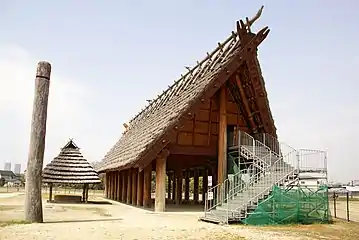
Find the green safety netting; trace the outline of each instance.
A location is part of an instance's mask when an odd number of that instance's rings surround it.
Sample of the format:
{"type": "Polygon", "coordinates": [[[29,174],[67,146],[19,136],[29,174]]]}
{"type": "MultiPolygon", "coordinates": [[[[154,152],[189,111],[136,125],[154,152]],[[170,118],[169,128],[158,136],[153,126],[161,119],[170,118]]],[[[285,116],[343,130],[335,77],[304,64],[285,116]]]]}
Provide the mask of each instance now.
{"type": "Polygon", "coordinates": [[[243,222],[250,225],[266,225],[289,224],[298,224],[327,223],[331,222],[331,217],[329,209],[328,186],[322,186],[316,189],[312,189],[301,186],[296,186],[284,189],[277,186],[274,186],[269,197],[259,203],[257,207],[243,222]]]}

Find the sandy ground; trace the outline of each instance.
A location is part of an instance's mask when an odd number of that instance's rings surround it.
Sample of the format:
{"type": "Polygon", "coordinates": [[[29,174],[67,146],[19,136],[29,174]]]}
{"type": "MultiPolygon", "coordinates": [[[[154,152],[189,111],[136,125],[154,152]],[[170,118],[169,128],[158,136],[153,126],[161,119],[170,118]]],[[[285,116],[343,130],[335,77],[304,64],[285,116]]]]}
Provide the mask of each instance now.
{"type": "MultiPolygon", "coordinates": [[[[280,240],[309,239],[350,239],[341,236],[336,238],[334,232],[348,231],[342,223],[333,225],[318,226],[300,226],[282,227],[278,228],[274,227],[223,226],[201,222],[196,219],[203,213],[193,211],[194,209],[188,212],[169,212],[157,214],[151,211],[140,209],[111,201],[112,205],[96,204],[50,204],[43,201],[44,213],[44,224],[13,224],[22,219],[23,219],[24,213],[23,209],[24,197],[23,193],[0,194],[0,224],[3,223],[0,227],[0,239],[22,239],[26,240],[31,239],[56,239],[60,240],[65,239],[146,239],[253,239],[280,240]],[[319,232],[326,228],[327,237],[319,232]]],[[[104,200],[100,197],[93,197],[97,200],[104,200]]],[[[359,225],[355,225],[356,228],[359,229],[359,225]]]]}

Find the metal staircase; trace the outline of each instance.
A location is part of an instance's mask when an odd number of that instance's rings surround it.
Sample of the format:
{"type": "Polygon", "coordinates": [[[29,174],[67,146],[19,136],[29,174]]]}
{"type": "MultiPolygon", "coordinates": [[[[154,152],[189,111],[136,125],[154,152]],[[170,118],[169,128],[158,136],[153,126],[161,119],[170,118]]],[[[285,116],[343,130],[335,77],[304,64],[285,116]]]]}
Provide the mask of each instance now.
{"type": "Polygon", "coordinates": [[[284,144],[279,144],[275,138],[269,135],[265,134],[260,135],[257,139],[244,132],[239,132],[238,145],[230,147],[228,157],[235,165],[236,172],[233,174],[229,174],[228,178],[221,184],[219,184],[209,189],[205,197],[205,215],[201,220],[219,223],[240,222],[251,214],[259,202],[267,197],[270,193],[274,185],[282,186],[296,180],[298,176],[299,156],[296,150],[284,144]]]}

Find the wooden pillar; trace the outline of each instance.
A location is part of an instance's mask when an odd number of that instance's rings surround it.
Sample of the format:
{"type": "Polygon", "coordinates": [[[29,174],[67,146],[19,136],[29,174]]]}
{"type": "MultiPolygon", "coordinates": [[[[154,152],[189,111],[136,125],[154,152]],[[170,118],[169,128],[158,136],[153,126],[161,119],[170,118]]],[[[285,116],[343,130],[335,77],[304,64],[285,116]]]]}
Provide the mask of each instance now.
{"type": "Polygon", "coordinates": [[[219,115],[220,113],[219,120],[218,142],[218,183],[223,183],[226,178],[227,162],[227,118],[226,114],[227,114],[226,108],[227,104],[227,90],[226,86],[224,86],[220,89],[219,106],[219,115]]]}
{"type": "Polygon", "coordinates": [[[30,138],[30,142],[27,167],[25,191],[25,221],[32,222],[43,223],[42,195],[41,191],[42,183],[42,176],[43,162],[45,146],[47,114],[51,69],[50,62],[38,62],[35,83],[35,92],[33,104],[30,138]]]}
{"type": "Polygon", "coordinates": [[[111,185],[112,183],[111,192],[111,199],[114,200],[115,200],[115,195],[116,197],[115,190],[116,192],[116,187],[115,183],[116,185],[115,178],[115,172],[111,172],[111,185]]]}
{"type": "Polygon", "coordinates": [[[155,212],[164,212],[165,210],[166,190],[166,164],[167,158],[169,154],[169,151],[165,149],[165,150],[160,151],[162,152],[157,156],[156,161],[156,177],[155,206],[155,212]]]}
{"type": "Polygon", "coordinates": [[[53,185],[51,182],[49,185],[49,202],[53,201],[52,200],[52,191],[53,185]]]}
{"type": "Polygon", "coordinates": [[[121,173],[119,170],[117,173],[117,183],[118,181],[117,188],[117,201],[121,201],[122,189],[122,178],[121,173]]]}
{"type": "Polygon", "coordinates": [[[151,186],[152,164],[150,164],[143,170],[144,172],[144,185],[143,202],[143,206],[146,207],[151,207],[151,186]]]}
{"type": "Polygon", "coordinates": [[[202,189],[202,201],[206,200],[205,199],[205,194],[207,193],[208,185],[208,172],[207,168],[204,168],[203,173],[203,179],[202,184],[203,182],[202,189]]]}
{"type": "Polygon", "coordinates": [[[109,173],[105,172],[104,182],[105,188],[105,197],[108,198],[108,174],[109,173]]]}
{"type": "Polygon", "coordinates": [[[122,186],[121,193],[122,191],[121,197],[121,201],[125,203],[127,199],[127,172],[126,170],[122,170],[122,186]]]}
{"type": "Polygon", "coordinates": [[[112,172],[108,172],[108,184],[109,188],[108,191],[109,192],[108,197],[110,200],[112,197],[112,172]]]}
{"type": "Polygon", "coordinates": [[[114,171],[113,173],[114,189],[113,194],[114,194],[113,198],[116,202],[117,200],[118,184],[117,177],[117,171],[114,171]]]}
{"type": "Polygon", "coordinates": [[[137,185],[137,206],[143,206],[143,196],[144,190],[143,192],[144,176],[144,171],[140,171],[142,172],[138,172],[137,185]]]}
{"type": "Polygon", "coordinates": [[[176,204],[179,205],[181,203],[182,199],[182,187],[183,175],[182,170],[180,167],[178,170],[177,168],[176,181],[176,204]]]}
{"type": "Polygon", "coordinates": [[[131,200],[132,205],[136,205],[137,203],[137,184],[138,172],[138,168],[134,168],[133,170],[132,168],[132,202],[131,200]]]}
{"type": "Polygon", "coordinates": [[[177,176],[175,171],[173,172],[172,183],[172,200],[175,201],[176,199],[176,176],[177,176]]]}
{"type": "Polygon", "coordinates": [[[188,168],[185,172],[185,199],[188,203],[189,202],[190,196],[190,171],[188,168]]]}
{"type": "Polygon", "coordinates": [[[198,203],[199,197],[199,177],[198,170],[195,170],[194,173],[194,203],[198,203]]]}
{"type": "Polygon", "coordinates": [[[171,197],[171,190],[172,192],[171,186],[172,176],[171,172],[168,172],[167,185],[167,199],[169,199],[170,201],[171,197]]]}
{"type": "Polygon", "coordinates": [[[132,198],[132,171],[133,170],[129,169],[127,171],[127,198],[126,202],[127,204],[131,204],[132,198]]]}

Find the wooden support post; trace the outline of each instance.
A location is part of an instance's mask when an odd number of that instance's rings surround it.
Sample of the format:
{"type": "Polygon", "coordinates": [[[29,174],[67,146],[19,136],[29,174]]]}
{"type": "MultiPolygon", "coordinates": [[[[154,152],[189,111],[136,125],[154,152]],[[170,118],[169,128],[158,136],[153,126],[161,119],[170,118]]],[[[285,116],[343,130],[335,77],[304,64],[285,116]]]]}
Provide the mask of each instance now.
{"type": "Polygon", "coordinates": [[[49,185],[49,202],[53,201],[52,200],[52,191],[53,185],[51,182],[49,185]]]}
{"type": "Polygon", "coordinates": [[[114,200],[115,200],[115,192],[116,188],[115,183],[115,172],[111,172],[111,199],[114,200]]]}
{"type": "Polygon", "coordinates": [[[114,171],[113,173],[114,189],[113,194],[114,194],[113,198],[116,202],[117,200],[118,184],[117,177],[117,171],[114,171]]]}
{"type": "Polygon", "coordinates": [[[119,171],[117,171],[117,195],[116,199],[117,201],[121,201],[122,191],[122,179],[121,172],[119,171]]]}
{"type": "Polygon", "coordinates": [[[176,199],[176,176],[177,176],[175,171],[173,172],[172,183],[172,200],[175,201],[176,199]]]}
{"type": "Polygon", "coordinates": [[[85,186],[85,203],[89,202],[88,201],[88,198],[89,184],[86,183],[85,186]]]}
{"type": "Polygon", "coordinates": [[[185,198],[186,202],[189,202],[190,196],[190,171],[188,168],[185,172],[185,198]]]}
{"type": "Polygon", "coordinates": [[[164,212],[165,210],[166,190],[166,163],[169,152],[167,149],[161,151],[161,153],[157,156],[156,161],[156,180],[155,201],[155,212],[164,212]]]}
{"type": "Polygon", "coordinates": [[[46,128],[48,103],[51,68],[50,62],[38,62],[35,83],[35,92],[33,104],[33,109],[31,127],[30,142],[27,167],[25,191],[25,221],[32,222],[43,223],[42,197],[41,190],[43,161],[45,148],[46,128]]]}
{"type": "Polygon", "coordinates": [[[138,172],[138,168],[134,168],[133,170],[132,168],[132,202],[131,200],[132,205],[137,205],[137,184],[138,172]]]}
{"type": "Polygon", "coordinates": [[[122,202],[124,202],[125,203],[127,199],[127,172],[126,170],[122,170],[122,194],[121,198],[122,202]]]}
{"type": "Polygon", "coordinates": [[[227,160],[227,118],[226,114],[227,114],[226,108],[227,104],[227,91],[226,86],[224,86],[220,89],[219,106],[219,115],[220,113],[219,120],[218,142],[218,183],[223,183],[226,178],[227,160]]]}
{"type": "Polygon", "coordinates": [[[128,169],[127,174],[127,198],[126,202],[127,204],[131,204],[132,198],[132,169],[128,169]]]}
{"type": "Polygon", "coordinates": [[[168,172],[167,185],[167,199],[169,199],[170,201],[171,197],[171,189],[172,191],[171,186],[172,176],[171,172],[168,172]]]}
{"type": "Polygon", "coordinates": [[[143,196],[144,190],[143,192],[144,176],[144,171],[140,171],[142,172],[138,172],[137,187],[137,206],[143,206],[143,196]]]}
{"type": "Polygon", "coordinates": [[[105,188],[105,197],[108,198],[108,174],[106,171],[105,174],[104,182],[105,188]]]}
{"type": "Polygon", "coordinates": [[[144,172],[144,185],[143,202],[143,206],[146,207],[151,207],[151,186],[152,164],[150,164],[143,170],[144,172]]]}
{"type": "Polygon", "coordinates": [[[194,203],[197,204],[199,199],[199,179],[198,170],[195,170],[194,173],[194,203]]]}
{"type": "Polygon", "coordinates": [[[177,205],[181,204],[182,198],[182,189],[183,175],[182,170],[180,167],[178,170],[177,168],[176,181],[176,203],[177,205]]]}
{"type": "Polygon", "coordinates": [[[204,168],[203,172],[202,189],[202,202],[204,202],[205,198],[205,194],[207,193],[208,185],[208,172],[207,168],[204,168]]]}

